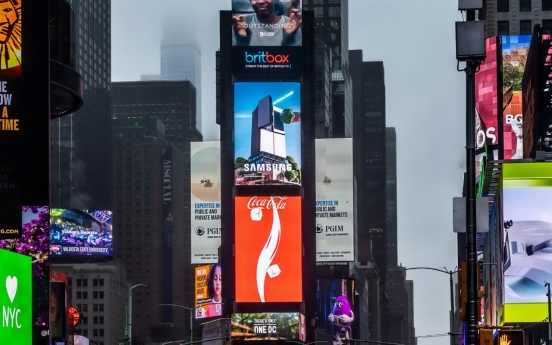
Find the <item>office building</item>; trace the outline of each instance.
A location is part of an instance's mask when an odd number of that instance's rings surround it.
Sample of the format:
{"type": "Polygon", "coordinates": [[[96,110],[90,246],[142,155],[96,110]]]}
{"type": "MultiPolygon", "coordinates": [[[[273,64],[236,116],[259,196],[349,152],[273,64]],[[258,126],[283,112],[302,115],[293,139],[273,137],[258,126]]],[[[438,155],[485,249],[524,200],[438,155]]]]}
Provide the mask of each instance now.
{"type": "Polygon", "coordinates": [[[111,187],[109,183],[111,171],[110,160],[110,104],[111,66],[110,62],[111,50],[111,34],[110,30],[111,10],[111,0],[88,1],[74,0],[72,4],[75,36],[74,41],[75,53],[73,58],[75,69],[83,78],[84,104],[80,110],[72,114],[51,121],[51,206],[61,208],[102,209],[109,209],[111,187]]]}
{"type": "Polygon", "coordinates": [[[479,19],[486,20],[486,37],[498,36],[523,35],[531,35],[534,26],[538,24],[543,27],[552,28],[552,1],[548,0],[498,0],[490,1],[484,1],[484,9],[479,12],[479,19]]]}
{"type": "Polygon", "coordinates": [[[126,277],[125,269],[121,263],[107,263],[57,264],[55,270],[67,274],[67,287],[72,303],[81,313],[81,322],[75,329],[75,334],[89,338],[94,344],[101,345],[117,344],[119,338],[123,338],[127,322],[127,316],[128,294],[130,285],[126,277]]]}

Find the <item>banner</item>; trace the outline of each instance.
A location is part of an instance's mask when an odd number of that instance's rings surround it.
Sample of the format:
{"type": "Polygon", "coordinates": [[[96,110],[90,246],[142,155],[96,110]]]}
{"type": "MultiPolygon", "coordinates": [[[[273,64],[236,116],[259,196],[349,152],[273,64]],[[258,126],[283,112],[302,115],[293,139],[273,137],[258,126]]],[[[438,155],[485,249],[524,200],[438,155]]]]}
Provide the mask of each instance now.
{"type": "Polygon", "coordinates": [[[299,313],[242,313],[240,314],[232,314],[232,330],[231,334],[233,339],[252,341],[253,340],[300,340],[305,341],[305,316],[299,313]]]}
{"type": "Polygon", "coordinates": [[[352,139],[317,139],[315,142],[316,154],[316,241],[317,261],[354,261],[354,227],[353,214],[354,210],[353,187],[352,139]]]}
{"type": "Polygon", "coordinates": [[[221,206],[220,142],[216,141],[210,142],[191,142],[190,156],[191,172],[191,228],[193,233],[191,235],[191,264],[197,264],[214,263],[218,262],[218,249],[221,243],[221,206]]]}
{"type": "Polygon", "coordinates": [[[222,272],[220,263],[214,263],[216,264],[196,267],[195,272],[195,315],[196,319],[219,316],[222,315],[222,272]]]}

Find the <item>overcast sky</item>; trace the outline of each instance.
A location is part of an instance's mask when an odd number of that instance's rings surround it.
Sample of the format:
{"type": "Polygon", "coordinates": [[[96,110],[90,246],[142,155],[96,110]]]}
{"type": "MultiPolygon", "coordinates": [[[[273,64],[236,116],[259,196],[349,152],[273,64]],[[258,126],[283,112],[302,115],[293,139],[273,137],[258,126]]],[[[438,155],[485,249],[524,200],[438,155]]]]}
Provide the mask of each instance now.
{"type": "MultiPolygon", "coordinates": [[[[349,0],[349,49],[363,49],[364,61],[384,61],[386,90],[387,126],[397,128],[398,194],[398,245],[399,261],[406,267],[423,266],[456,269],[456,238],[452,231],[452,198],[461,195],[465,156],[465,74],[456,70],[454,21],[463,20],[457,9],[457,1],[429,0],[417,1],[395,0],[349,0]]],[[[139,81],[141,74],[160,74],[160,43],[163,31],[164,13],[170,13],[170,24],[189,32],[194,23],[196,39],[201,44],[202,64],[202,92],[203,132],[205,140],[218,140],[219,130],[215,122],[215,52],[219,46],[219,10],[231,10],[231,0],[166,0],[162,1],[140,0],[112,0],[112,81],[139,81]]],[[[426,270],[408,271],[408,279],[414,279],[416,336],[448,333],[450,300],[448,275],[426,270]]],[[[449,340],[445,337],[418,338],[418,345],[445,344],[449,340]]]]}

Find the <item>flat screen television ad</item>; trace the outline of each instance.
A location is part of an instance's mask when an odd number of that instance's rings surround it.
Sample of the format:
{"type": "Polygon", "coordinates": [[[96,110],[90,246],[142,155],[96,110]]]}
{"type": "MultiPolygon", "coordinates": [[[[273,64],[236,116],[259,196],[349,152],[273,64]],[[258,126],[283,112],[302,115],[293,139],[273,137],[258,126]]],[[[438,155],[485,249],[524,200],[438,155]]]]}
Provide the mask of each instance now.
{"type": "Polygon", "coordinates": [[[235,186],[276,185],[301,185],[301,103],[300,84],[293,82],[240,82],[234,84],[234,122],[235,134],[234,138],[235,186]]]}
{"type": "Polygon", "coordinates": [[[301,197],[295,196],[248,196],[235,198],[235,266],[236,302],[302,302],[302,243],[301,220],[301,197]]]}
{"type": "Polygon", "coordinates": [[[108,257],[113,255],[113,249],[112,226],[113,216],[111,211],[103,210],[82,210],[60,209],[50,209],[50,254],[53,256],[104,256],[108,257]]]}
{"type": "Polygon", "coordinates": [[[195,318],[198,319],[221,316],[223,307],[222,298],[222,267],[220,263],[216,263],[211,265],[205,265],[196,267],[195,272],[195,318]]]}
{"type": "Polygon", "coordinates": [[[302,0],[232,0],[232,46],[268,47],[281,46],[302,46],[302,0]]]}

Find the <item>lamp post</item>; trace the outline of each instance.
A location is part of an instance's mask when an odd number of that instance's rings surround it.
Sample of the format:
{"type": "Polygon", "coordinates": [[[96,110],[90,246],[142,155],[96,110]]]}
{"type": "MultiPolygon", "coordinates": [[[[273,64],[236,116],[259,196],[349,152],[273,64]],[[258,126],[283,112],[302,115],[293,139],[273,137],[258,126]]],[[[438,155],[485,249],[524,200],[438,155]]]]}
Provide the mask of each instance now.
{"type": "Polygon", "coordinates": [[[549,282],[545,282],[545,287],[549,288],[548,289],[547,293],[548,311],[548,338],[549,336],[548,345],[552,345],[552,319],[551,294],[551,286],[549,282]]]}
{"type": "Polygon", "coordinates": [[[191,307],[175,304],[160,304],[157,306],[170,306],[185,309],[189,311],[190,312],[189,319],[189,326],[190,338],[190,342],[194,341],[193,340],[193,311],[200,307],[191,308],[193,307],[191,307]]]}
{"type": "Polygon", "coordinates": [[[450,289],[450,309],[451,307],[450,316],[450,344],[453,345],[455,344],[454,337],[455,333],[454,332],[454,298],[453,277],[452,279],[453,274],[458,272],[458,269],[453,270],[447,270],[445,266],[443,269],[428,267],[411,267],[404,270],[414,270],[418,269],[425,270],[431,270],[441,272],[449,275],[450,289]]]}
{"type": "Polygon", "coordinates": [[[149,288],[149,286],[145,284],[137,284],[129,288],[129,295],[128,310],[129,308],[128,317],[128,324],[129,336],[128,334],[129,345],[132,345],[132,290],[135,288],[143,286],[144,287],[149,288]]]}

